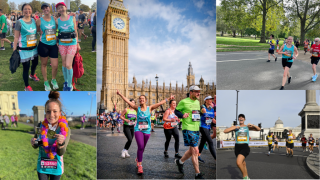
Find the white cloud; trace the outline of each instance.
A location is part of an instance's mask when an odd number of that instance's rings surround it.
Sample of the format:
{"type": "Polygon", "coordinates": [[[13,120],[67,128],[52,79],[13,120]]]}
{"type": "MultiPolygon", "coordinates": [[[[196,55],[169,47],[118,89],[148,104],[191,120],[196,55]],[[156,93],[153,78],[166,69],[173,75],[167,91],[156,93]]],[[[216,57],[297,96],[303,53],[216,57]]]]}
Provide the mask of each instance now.
{"type": "Polygon", "coordinates": [[[204,1],[202,0],[193,0],[193,2],[197,8],[201,9],[203,6],[204,5],[204,1]]]}
{"type": "Polygon", "coordinates": [[[213,17],[214,15],[214,11],[213,10],[206,12],[211,16],[213,17]]]}

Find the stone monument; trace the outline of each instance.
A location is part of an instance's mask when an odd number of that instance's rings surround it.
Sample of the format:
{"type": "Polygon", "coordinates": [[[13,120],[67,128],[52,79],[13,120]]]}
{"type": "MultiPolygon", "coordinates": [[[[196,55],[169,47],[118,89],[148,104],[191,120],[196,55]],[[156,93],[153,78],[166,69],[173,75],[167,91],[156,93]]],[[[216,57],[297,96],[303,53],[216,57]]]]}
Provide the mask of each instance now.
{"type": "Polygon", "coordinates": [[[43,106],[33,106],[32,111],[33,109],[34,115],[34,132],[37,133],[37,129],[35,128],[39,125],[37,124],[44,121],[45,113],[44,114],[45,110],[45,107],[43,106]]]}
{"type": "Polygon", "coordinates": [[[306,103],[300,113],[298,114],[301,118],[301,131],[307,138],[312,133],[315,139],[320,137],[320,106],[317,104],[316,99],[316,90],[306,90],[306,103]]]}

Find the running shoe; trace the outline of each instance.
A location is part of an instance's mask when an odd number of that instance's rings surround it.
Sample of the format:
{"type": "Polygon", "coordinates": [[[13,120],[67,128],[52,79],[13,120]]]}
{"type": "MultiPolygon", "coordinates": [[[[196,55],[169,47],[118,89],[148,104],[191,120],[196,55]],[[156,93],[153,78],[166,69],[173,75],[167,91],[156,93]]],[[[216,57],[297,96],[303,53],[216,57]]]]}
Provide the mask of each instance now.
{"type": "Polygon", "coordinates": [[[270,62],[270,60],[269,60],[265,62],[270,62]]]}
{"type": "Polygon", "coordinates": [[[142,165],[139,165],[138,168],[138,174],[143,174],[143,169],[142,165]]]}
{"type": "Polygon", "coordinates": [[[277,61],[277,57],[276,56],[275,61],[277,61]]]}
{"type": "Polygon", "coordinates": [[[208,150],[207,143],[205,143],[204,148],[206,150],[208,150]]]}
{"type": "Polygon", "coordinates": [[[13,49],[13,42],[10,44],[12,49],[13,49]]]}
{"type": "Polygon", "coordinates": [[[167,159],[169,157],[168,154],[168,152],[164,151],[164,155],[167,159]]]}
{"type": "Polygon", "coordinates": [[[125,157],[130,157],[129,153],[128,155],[128,150],[126,150],[125,153],[125,157]]]}
{"type": "Polygon", "coordinates": [[[198,161],[202,163],[206,163],[205,162],[199,155],[198,157],[198,161]]]}
{"type": "Polygon", "coordinates": [[[125,150],[122,150],[121,155],[122,158],[125,158],[125,150]]]}
{"type": "Polygon", "coordinates": [[[86,34],[84,37],[84,40],[86,40],[88,36],[86,34]]]}
{"type": "Polygon", "coordinates": [[[81,42],[81,39],[78,39],[78,42],[81,42]]]}
{"type": "Polygon", "coordinates": [[[69,87],[68,88],[67,86],[66,91],[73,91],[73,86],[69,87]]]}
{"type": "Polygon", "coordinates": [[[28,87],[25,87],[25,91],[33,91],[31,87],[30,86],[26,86],[28,87]]]}
{"type": "Polygon", "coordinates": [[[293,157],[293,154],[291,154],[291,157],[293,157]]]}
{"type": "Polygon", "coordinates": [[[289,77],[288,79],[288,83],[289,85],[291,81],[291,77],[289,77]]]}
{"type": "Polygon", "coordinates": [[[268,155],[269,157],[270,153],[269,151],[267,155],[268,155]]]}
{"type": "Polygon", "coordinates": [[[92,52],[96,52],[96,50],[92,50],[92,52]]]}
{"type": "Polygon", "coordinates": [[[56,79],[52,79],[51,82],[51,83],[53,86],[53,88],[54,90],[59,89],[56,79]]]}
{"type": "Polygon", "coordinates": [[[179,159],[183,157],[178,153],[176,153],[175,155],[176,156],[174,157],[179,159]]]}
{"type": "Polygon", "coordinates": [[[51,91],[51,88],[48,82],[49,81],[45,81],[44,83],[45,89],[45,91],[51,91]]]}
{"type": "Polygon", "coordinates": [[[29,78],[35,81],[39,81],[39,79],[36,75],[36,73],[33,75],[32,76],[30,73],[29,78]]]}
{"type": "Polygon", "coordinates": [[[152,128],[151,132],[155,132],[152,128]]]}
{"type": "Polygon", "coordinates": [[[112,134],[114,134],[114,131],[112,131],[112,134]]]}
{"type": "Polygon", "coordinates": [[[281,86],[280,90],[283,90],[284,88],[284,86],[281,86]]]}
{"type": "Polygon", "coordinates": [[[64,82],[63,85],[63,91],[67,91],[67,82],[64,82]]]}
{"type": "Polygon", "coordinates": [[[175,163],[178,167],[178,169],[180,173],[184,173],[183,166],[184,165],[179,162],[180,160],[179,159],[175,159],[175,163]]]}
{"type": "Polygon", "coordinates": [[[0,50],[5,50],[5,48],[3,47],[1,47],[0,50]]]}
{"type": "Polygon", "coordinates": [[[203,174],[204,176],[204,173],[200,173],[194,177],[196,178],[194,179],[204,179],[203,174]]]}
{"type": "Polygon", "coordinates": [[[244,179],[251,179],[247,176],[245,177],[242,178],[244,179]]]}
{"type": "Polygon", "coordinates": [[[136,165],[137,168],[139,166],[137,158],[135,159],[136,165]]]}

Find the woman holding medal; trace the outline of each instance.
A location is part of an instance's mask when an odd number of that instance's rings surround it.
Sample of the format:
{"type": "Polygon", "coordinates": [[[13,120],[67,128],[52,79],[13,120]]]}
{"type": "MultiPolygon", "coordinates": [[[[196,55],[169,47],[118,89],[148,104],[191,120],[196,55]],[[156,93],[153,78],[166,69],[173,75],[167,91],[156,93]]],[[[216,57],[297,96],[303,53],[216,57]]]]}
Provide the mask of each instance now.
{"type": "Polygon", "coordinates": [[[44,81],[45,91],[51,91],[51,88],[49,83],[47,79],[47,69],[48,57],[50,57],[50,62],[52,69],[52,78],[51,83],[53,87],[54,91],[55,90],[59,88],[56,80],[56,77],[58,69],[58,48],[56,40],[56,30],[57,28],[55,19],[50,13],[50,6],[48,3],[44,3],[40,6],[44,14],[44,16],[39,18],[36,22],[37,26],[38,32],[40,32],[40,41],[38,45],[38,52],[40,57],[41,63],[41,70],[44,81]]]}
{"type": "Polygon", "coordinates": [[[39,139],[33,138],[31,140],[31,144],[34,149],[39,148],[39,154],[37,162],[37,171],[39,180],[45,180],[50,178],[52,180],[59,180],[64,171],[64,167],[63,156],[66,151],[67,146],[69,141],[71,132],[68,126],[68,122],[64,116],[62,116],[62,105],[59,99],[59,92],[51,91],[49,94],[49,100],[45,104],[45,110],[46,112],[44,121],[40,124],[40,131],[41,135],[37,138],[39,139]]]}
{"type": "Polygon", "coordinates": [[[134,131],[135,131],[134,135],[137,143],[138,148],[137,152],[137,156],[136,163],[137,161],[138,174],[142,174],[143,172],[142,164],[143,154],[145,148],[149,138],[150,138],[151,128],[151,112],[157,108],[161,105],[165,103],[169,100],[175,99],[173,98],[175,97],[171,95],[169,99],[162,100],[161,102],[148,106],[146,104],[147,99],[145,95],[141,95],[139,98],[139,102],[140,104],[139,106],[132,102],[130,102],[130,100],[125,97],[117,90],[117,95],[118,95],[135,110],[137,111],[137,122],[134,127],[134,131]]]}
{"type": "MultiPolygon", "coordinates": [[[[123,158],[130,157],[130,156],[128,153],[128,149],[130,148],[134,134],[134,129],[135,121],[137,118],[137,113],[135,109],[133,109],[133,107],[129,105],[130,106],[127,108],[121,113],[120,118],[124,121],[123,130],[123,131],[127,139],[127,141],[121,153],[121,157],[123,158]]],[[[133,99],[128,100],[135,105],[135,100],[133,99]]]]}
{"type": "Polygon", "coordinates": [[[209,149],[214,159],[216,159],[216,153],[213,145],[213,141],[210,135],[211,124],[213,123],[213,120],[215,116],[213,107],[211,106],[213,98],[210,96],[208,96],[204,99],[205,103],[205,104],[201,106],[201,123],[200,127],[201,139],[199,147],[199,154],[198,159],[200,162],[204,162],[201,158],[200,156],[206,142],[208,143],[209,149]]]}
{"type": "Polygon", "coordinates": [[[242,173],[243,175],[243,179],[249,179],[247,170],[246,165],[245,158],[249,155],[250,151],[249,144],[249,130],[260,131],[260,127],[250,124],[250,123],[246,125],[244,123],[245,119],[245,115],[243,114],[239,114],[238,118],[239,124],[239,126],[233,126],[224,130],[224,133],[228,133],[232,131],[235,131],[235,154],[237,158],[236,161],[238,167],[242,173]]]}
{"type": "Polygon", "coordinates": [[[175,152],[175,158],[179,158],[179,159],[183,156],[179,155],[179,131],[177,127],[178,123],[180,123],[180,121],[174,112],[176,107],[176,101],[174,100],[170,100],[169,105],[170,107],[166,110],[164,114],[163,119],[165,122],[163,125],[164,129],[164,133],[166,138],[164,155],[167,159],[169,157],[167,152],[172,135],[173,136],[175,140],[175,146],[174,144],[175,152]]]}
{"type": "Polygon", "coordinates": [[[23,78],[25,86],[25,91],[33,91],[30,85],[28,80],[29,78],[34,80],[35,81],[39,81],[39,78],[36,76],[35,71],[38,64],[37,38],[37,32],[36,21],[31,17],[32,13],[32,8],[30,4],[26,3],[22,5],[22,9],[21,9],[24,15],[24,17],[16,21],[15,28],[14,36],[13,51],[17,50],[17,46],[19,46],[18,51],[19,49],[20,61],[23,66],[23,78]],[[31,69],[31,73],[29,76],[29,71],[31,62],[29,61],[32,61],[31,69]]]}
{"type": "Polygon", "coordinates": [[[64,81],[63,91],[72,91],[73,89],[72,83],[73,73],[72,65],[74,57],[77,51],[81,50],[78,40],[76,21],[74,16],[71,16],[67,14],[67,8],[64,2],[60,2],[56,4],[56,8],[57,10],[61,15],[56,21],[57,26],[58,24],[59,36],[58,34],[59,42],[59,51],[61,55],[62,61],[62,71],[64,76],[65,82],[64,81]]]}

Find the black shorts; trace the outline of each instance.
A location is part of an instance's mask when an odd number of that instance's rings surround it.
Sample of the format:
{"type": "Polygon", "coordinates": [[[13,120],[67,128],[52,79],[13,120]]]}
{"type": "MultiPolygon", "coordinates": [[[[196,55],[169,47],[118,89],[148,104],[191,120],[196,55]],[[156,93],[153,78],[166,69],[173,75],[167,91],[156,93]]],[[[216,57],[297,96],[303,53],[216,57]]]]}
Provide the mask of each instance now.
{"type": "Polygon", "coordinates": [[[274,50],[269,49],[268,53],[270,54],[274,54],[274,50]]]}
{"type": "Polygon", "coordinates": [[[315,145],[311,142],[309,142],[310,147],[311,146],[313,146],[315,145]]]}
{"type": "Polygon", "coordinates": [[[151,123],[155,124],[156,122],[156,120],[151,120],[151,123]]]}
{"type": "Polygon", "coordinates": [[[0,39],[5,38],[6,38],[6,33],[2,33],[1,35],[0,33],[0,39]]]}
{"type": "Polygon", "coordinates": [[[306,147],[306,143],[302,143],[302,147],[306,147]]]}
{"type": "Polygon", "coordinates": [[[318,57],[311,57],[311,64],[316,64],[317,65],[319,61],[320,58],[318,57]]]}
{"type": "Polygon", "coordinates": [[[245,144],[235,144],[235,153],[236,157],[240,154],[246,157],[248,156],[250,152],[250,148],[249,148],[248,144],[244,143],[245,144]]]}
{"type": "Polygon", "coordinates": [[[278,144],[278,142],[274,142],[274,144],[278,144]]]}
{"type": "Polygon", "coordinates": [[[99,123],[102,124],[103,124],[103,120],[99,120],[99,123]]]}
{"type": "Polygon", "coordinates": [[[287,148],[292,149],[293,149],[294,146],[292,145],[295,143],[288,143],[287,148]]]}
{"type": "Polygon", "coordinates": [[[294,62],[287,62],[288,60],[292,60],[292,58],[282,58],[282,66],[285,67],[291,68],[291,67],[293,63],[294,62]]]}
{"type": "Polygon", "coordinates": [[[111,121],[112,125],[117,125],[117,120],[113,120],[111,121]]]}
{"type": "Polygon", "coordinates": [[[308,48],[304,48],[305,53],[306,52],[308,48]]]}
{"type": "Polygon", "coordinates": [[[43,43],[40,41],[37,48],[39,56],[42,57],[47,57],[49,56],[51,58],[58,58],[58,46],[56,44],[52,46],[51,45],[47,45],[43,43]]]}

